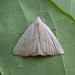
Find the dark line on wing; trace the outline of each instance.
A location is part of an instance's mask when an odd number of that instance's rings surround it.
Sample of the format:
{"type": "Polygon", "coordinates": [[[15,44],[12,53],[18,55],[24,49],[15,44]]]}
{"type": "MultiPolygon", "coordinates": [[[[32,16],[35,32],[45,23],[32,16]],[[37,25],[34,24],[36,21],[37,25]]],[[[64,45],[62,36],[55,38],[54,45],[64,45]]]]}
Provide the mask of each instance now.
{"type": "MultiPolygon", "coordinates": [[[[48,38],[49,39],[48,35],[46,34],[46,31],[44,25],[43,26],[45,33],[48,38]]],[[[46,51],[47,51],[47,45],[46,45],[46,51]]],[[[51,54],[49,53],[49,54],[51,54]]],[[[50,52],[50,51],[49,51],[50,52]]]]}
{"type": "MultiPolygon", "coordinates": [[[[54,42],[52,37],[51,37],[53,44],[55,48],[57,54],[57,49],[54,42]]],[[[54,54],[55,54],[55,53],[54,52],[54,54]]]]}

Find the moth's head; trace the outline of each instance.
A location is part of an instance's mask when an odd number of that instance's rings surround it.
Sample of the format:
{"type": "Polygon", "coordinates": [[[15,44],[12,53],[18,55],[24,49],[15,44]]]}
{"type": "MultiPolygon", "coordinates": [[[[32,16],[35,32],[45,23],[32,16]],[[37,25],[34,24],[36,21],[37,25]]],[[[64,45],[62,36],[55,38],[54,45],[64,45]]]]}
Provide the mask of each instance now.
{"type": "Polygon", "coordinates": [[[38,19],[40,19],[39,15],[37,18],[38,19]]]}

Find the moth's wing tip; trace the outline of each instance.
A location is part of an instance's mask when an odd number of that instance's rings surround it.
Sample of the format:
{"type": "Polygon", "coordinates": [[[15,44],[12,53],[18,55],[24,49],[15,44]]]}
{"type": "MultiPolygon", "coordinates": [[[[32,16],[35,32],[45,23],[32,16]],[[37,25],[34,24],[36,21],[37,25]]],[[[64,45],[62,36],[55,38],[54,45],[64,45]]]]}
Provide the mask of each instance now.
{"type": "Polygon", "coordinates": [[[12,55],[19,55],[19,54],[18,50],[13,49],[12,53],[14,54],[12,55]]]}
{"type": "Polygon", "coordinates": [[[64,54],[64,50],[61,54],[63,55],[64,54]]]}
{"type": "Polygon", "coordinates": [[[59,52],[59,55],[63,55],[64,53],[63,49],[62,51],[59,52]]]}
{"type": "Polygon", "coordinates": [[[17,55],[17,51],[16,53],[14,50],[12,51],[13,55],[17,55]]]}

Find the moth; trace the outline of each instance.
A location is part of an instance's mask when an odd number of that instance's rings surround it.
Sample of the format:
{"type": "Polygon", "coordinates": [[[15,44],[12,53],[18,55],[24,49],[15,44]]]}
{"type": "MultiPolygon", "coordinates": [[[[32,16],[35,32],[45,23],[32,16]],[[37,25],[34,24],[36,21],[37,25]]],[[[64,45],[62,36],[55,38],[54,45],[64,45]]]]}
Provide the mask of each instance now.
{"type": "Polygon", "coordinates": [[[40,18],[41,17],[37,17],[35,21],[28,27],[19,40],[16,45],[14,49],[13,48],[13,53],[14,55],[25,56],[39,56],[37,55],[45,56],[50,55],[51,56],[64,54],[63,48],[62,47],[57,39],[53,33],[47,25],[43,22],[42,21],[40,18]]]}

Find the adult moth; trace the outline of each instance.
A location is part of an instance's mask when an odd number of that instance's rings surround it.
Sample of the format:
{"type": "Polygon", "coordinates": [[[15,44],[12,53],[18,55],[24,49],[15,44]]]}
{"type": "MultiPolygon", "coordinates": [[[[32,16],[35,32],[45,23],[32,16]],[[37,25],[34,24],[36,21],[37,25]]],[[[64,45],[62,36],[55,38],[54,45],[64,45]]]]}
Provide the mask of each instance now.
{"type": "Polygon", "coordinates": [[[41,19],[39,18],[41,17],[37,17],[37,18],[26,30],[21,37],[13,50],[13,54],[15,55],[26,56],[36,56],[41,55],[42,56],[53,55],[57,55],[64,54],[63,48],[61,46],[59,42],[53,33],[45,23],[43,23],[41,19]]]}

